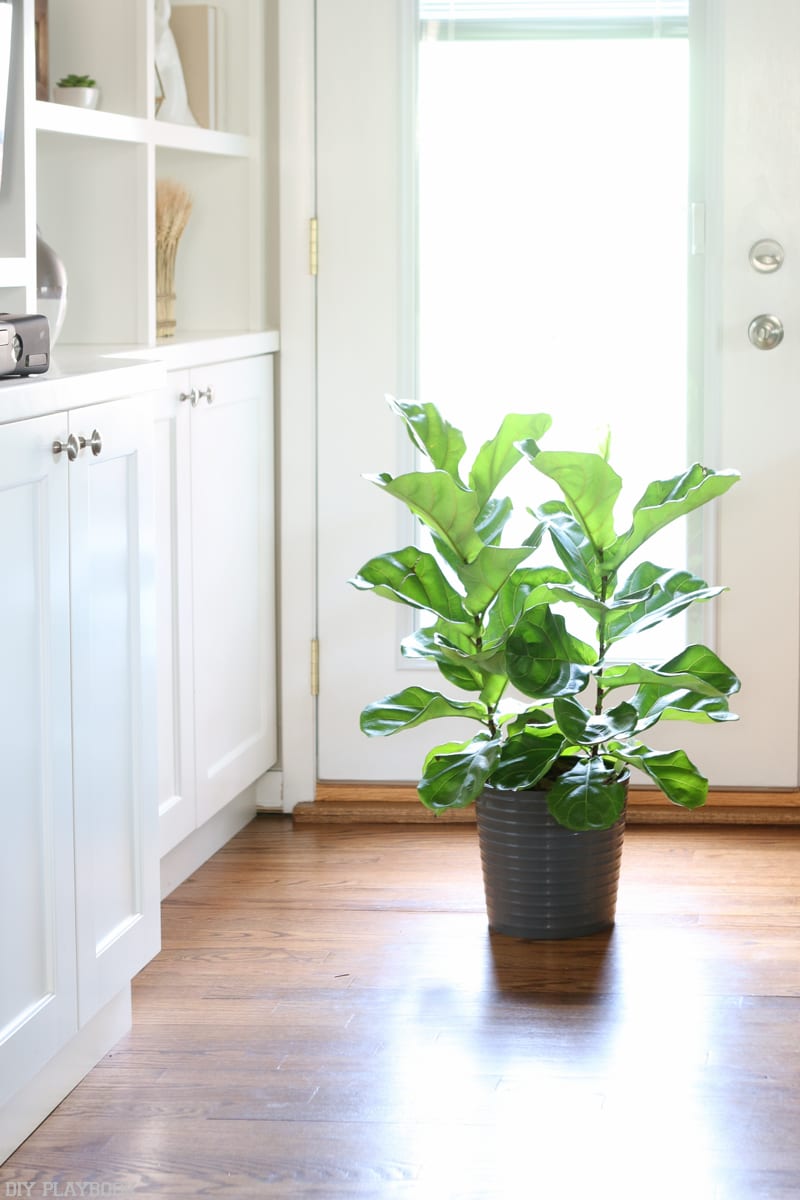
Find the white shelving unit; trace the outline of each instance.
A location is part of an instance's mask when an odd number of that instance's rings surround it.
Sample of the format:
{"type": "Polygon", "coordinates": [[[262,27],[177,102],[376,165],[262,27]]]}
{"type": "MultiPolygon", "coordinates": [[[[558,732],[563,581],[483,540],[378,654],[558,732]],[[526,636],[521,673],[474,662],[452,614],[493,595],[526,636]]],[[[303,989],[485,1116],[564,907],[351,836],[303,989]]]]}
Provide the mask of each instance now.
{"type": "Polygon", "coordinates": [[[48,0],[50,84],[69,71],[93,74],[102,90],[99,110],[87,111],[35,98],[34,0],[10,0],[14,11],[12,65],[6,134],[4,177],[0,189],[0,309],[12,312],[36,310],[36,226],[64,261],[69,281],[69,300],[62,344],[152,347],[156,345],[154,186],[160,176],[179,180],[193,196],[193,211],[178,250],[176,277],[176,317],[180,339],[264,330],[266,322],[266,192],[264,167],[266,130],[265,27],[270,5],[260,0],[215,0],[221,31],[219,76],[224,129],[212,130],[163,122],[156,117],[153,0],[48,0]]]}

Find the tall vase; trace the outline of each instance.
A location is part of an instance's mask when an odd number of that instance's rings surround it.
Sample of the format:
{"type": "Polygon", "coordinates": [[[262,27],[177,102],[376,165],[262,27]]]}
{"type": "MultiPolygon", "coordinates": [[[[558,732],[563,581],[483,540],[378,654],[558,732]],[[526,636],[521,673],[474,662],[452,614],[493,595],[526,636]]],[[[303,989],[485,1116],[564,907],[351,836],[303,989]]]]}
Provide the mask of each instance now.
{"type": "Polygon", "coordinates": [[[37,225],[37,305],[40,312],[47,318],[50,329],[50,346],[52,351],[60,334],[66,314],[67,300],[67,275],[63,262],[49,244],[43,239],[37,225]]]}

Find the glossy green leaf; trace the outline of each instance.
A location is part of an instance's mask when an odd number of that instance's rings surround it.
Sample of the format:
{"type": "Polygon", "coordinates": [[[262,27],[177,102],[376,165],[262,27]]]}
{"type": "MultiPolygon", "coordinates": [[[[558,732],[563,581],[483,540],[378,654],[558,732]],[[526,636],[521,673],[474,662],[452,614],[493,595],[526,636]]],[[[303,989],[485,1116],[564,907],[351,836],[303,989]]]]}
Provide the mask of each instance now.
{"type": "Polygon", "coordinates": [[[663,665],[662,669],[667,672],[681,672],[688,671],[708,685],[714,687],[717,693],[728,696],[740,691],[740,681],[733,671],[709,648],[701,644],[693,644],[686,648],[663,665]]]}
{"type": "Polygon", "coordinates": [[[527,440],[535,442],[545,434],[552,424],[551,416],[544,414],[506,414],[495,436],[482,445],[475,459],[469,478],[469,486],[477,493],[480,509],[493,494],[499,483],[521,459],[521,453],[515,443],[527,440]]]}
{"type": "Polygon", "coordinates": [[[442,417],[434,405],[403,401],[387,396],[388,405],[404,422],[412,441],[422,453],[426,455],[435,468],[447,472],[454,480],[459,481],[458,469],[466,448],[463,434],[442,417]]]}
{"type": "Polygon", "coordinates": [[[531,732],[524,732],[514,736],[509,736],[502,745],[498,762],[491,775],[491,786],[518,791],[535,787],[545,776],[565,746],[564,736],[557,732],[538,734],[531,732]]]}
{"type": "Polygon", "coordinates": [[[357,588],[364,590],[371,589],[377,594],[415,608],[432,612],[451,622],[472,624],[472,617],[465,607],[464,601],[444,575],[436,559],[413,545],[392,553],[370,559],[349,582],[357,588]]]}
{"type": "Polygon", "coordinates": [[[488,620],[484,641],[488,644],[501,643],[513,629],[523,613],[532,608],[550,603],[552,598],[550,583],[566,583],[569,577],[564,571],[554,567],[535,568],[531,567],[520,567],[512,573],[498,594],[488,620]]]}
{"type": "Polygon", "coordinates": [[[637,664],[632,664],[604,667],[602,682],[605,690],[622,686],[651,684],[663,689],[673,690],[684,689],[705,696],[726,696],[738,691],[740,684],[738,678],[709,648],[702,645],[692,645],[660,667],[652,668],[637,664]]]}
{"type": "Polygon", "coordinates": [[[651,778],[670,801],[685,808],[696,809],[705,803],[708,791],[708,780],[702,775],[683,750],[657,752],[641,746],[616,749],[616,755],[628,764],[638,767],[651,778]]]}
{"type": "Polygon", "coordinates": [[[420,798],[425,806],[435,811],[440,811],[450,808],[463,808],[474,802],[484,789],[487,780],[498,758],[500,746],[498,740],[475,739],[458,748],[452,746],[440,747],[426,758],[423,775],[417,786],[420,798]]]}
{"type": "Polygon", "coordinates": [[[609,607],[577,587],[561,586],[556,585],[549,588],[551,602],[561,601],[573,604],[589,614],[594,621],[599,623],[606,618],[609,612],[609,607]]]}
{"type": "Polygon", "coordinates": [[[485,705],[470,701],[452,701],[439,694],[420,687],[414,686],[370,704],[363,709],[360,722],[361,730],[369,736],[388,736],[400,731],[411,728],[431,720],[446,717],[464,717],[481,721],[486,719],[487,713],[485,705]]]}
{"type": "Polygon", "coordinates": [[[684,473],[664,481],[655,481],[649,485],[635,507],[631,526],[608,551],[604,562],[616,569],[636,550],[659,530],[676,519],[685,515],[723,494],[739,480],[740,474],[734,471],[713,471],[699,464],[695,464],[684,473]]]}
{"type": "Polygon", "coordinates": [[[651,685],[643,685],[635,691],[630,701],[640,715],[636,728],[637,733],[645,730],[661,719],[672,720],[684,720],[697,723],[721,722],[737,720],[738,716],[729,710],[727,697],[718,696],[704,696],[684,689],[670,690],[651,685]]]}
{"type": "Polygon", "coordinates": [[[475,615],[482,614],[486,611],[512,574],[533,553],[530,547],[506,547],[486,546],[471,563],[461,565],[458,569],[459,579],[466,593],[464,604],[468,612],[475,615]]]}
{"type": "Polygon", "coordinates": [[[691,604],[713,598],[725,589],[718,587],[711,587],[688,571],[663,569],[650,563],[642,563],[614,596],[614,603],[605,623],[606,643],[610,643],[653,627],[685,610],[691,604]]]}
{"type": "Polygon", "coordinates": [[[393,478],[389,475],[367,476],[368,480],[400,500],[446,542],[461,562],[472,562],[484,548],[484,543],[475,531],[475,523],[478,517],[477,501],[474,493],[464,490],[443,469],[429,472],[413,472],[393,478]]]}
{"type": "Polygon", "coordinates": [[[591,647],[573,637],[567,630],[563,617],[553,614],[546,606],[526,612],[509,638],[506,647],[506,658],[508,674],[513,685],[526,695],[541,699],[580,692],[585,688],[591,673],[590,666],[595,660],[595,652],[591,647]]]}
{"type": "Polygon", "coordinates": [[[543,708],[528,708],[514,717],[508,725],[507,732],[509,737],[516,736],[523,733],[529,733],[540,736],[556,731],[555,719],[552,712],[543,708]]]}
{"type": "Polygon", "coordinates": [[[631,704],[622,703],[600,715],[593,713],[572,697],[557,697],[553,703],[553,712],[559,727],[570,742],[582,746],[595,746],[626,735],[633,731],[639,719],[639,713],[631,704]]]}
{"type": "Polygon", "coordinates": [[[548,808],[555,819],[566,828],[576,831],[610,828],[620,817],[625,809],[626,797],[626,787],[604,763],[600,756],[581,760],[567,772],[558,778],[548,793],[548,808]]]}
{"type": "Polygon", "coordinates": [[[567,451],[541,451],[529,457],[535,468],[555,482],[561,490],[568,506],[598,556],[617,540],[613,520],[613,510],[622,486],[622,480],[604,458],[597,454],[567,451]]]}
{"type": "Polygon", "coordinates": [[[601,595],[602,575],[599,561],[592,545],[577,521],[560,501],[553,501],[545,504],[536,510],[535,516],[545,523],[550,534],[556,552],[574,581],[596,596],[601,595]]]}
{"type": "Polygon", "coordinates": [[[506,524],[513,510],[512,501],[507,497],[491,499],[484,505],[479,514],[475,527],[476,532],[485,545],[496,545],[499,541],[506,524]]]}
{"type": "Polygon", "coordinates": [[[445,678],[466,690],[482,691],[491,676],[496,675],[506,676],[504,655],[502,650],[479,653],[474,649],[466,648],[461,639],[448,637],[435,627],[419,629],[401,641],[401,652],[405,658],[423,658],[436,663],[445,678]]]}

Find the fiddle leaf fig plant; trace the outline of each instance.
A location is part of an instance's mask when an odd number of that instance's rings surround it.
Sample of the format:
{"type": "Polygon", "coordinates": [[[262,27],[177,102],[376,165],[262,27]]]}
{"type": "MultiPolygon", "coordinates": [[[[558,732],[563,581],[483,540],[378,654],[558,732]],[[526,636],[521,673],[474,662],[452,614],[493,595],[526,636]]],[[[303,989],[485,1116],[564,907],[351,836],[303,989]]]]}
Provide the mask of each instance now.
{"type": "Polygon", "coordinates": [[[431,468],[398,475],[368,476],[373,484],[401,501],[428,528],[433,553],[412,545],[370,559],[349,582],[359,588],[420,611],[421,626],[401,643],[402,655],[434,663],[446,683],[462,693],[455,698],[415,685],[365,706],[360,727],[369,736],[387,736],[437,718],[463,718],[478,725],[465,740],[436,745],[425,758],[417,790],[424,805],[436,812],[470,805],[488,787],[514,791],[542,788],[554,819],[575,831],[610,828],[624,812],[630,768],[643,772],[673,803],[692,809],[704,804],[709,783],[683,750],[651,750],[639,737],[659,721],[722,722],[735,719],[727,704],[740,685],[735,675],[708,646],[692,645],[662,663],[643,662],[618,650],[621,642],[721,593],[688,571],[639,561],[624,575],[625,565],[658,530],[723,494],[740,478],[736,471],[714,471],[697,464],[671,479],[652,482],[634,507],[629,527],[618,533],[614,513],[623,483],[608,461],[608,441],[601,453],[542,450],[539,444],[552,423],[548,414],[508,415],[465,470],[466,440],[432,405],[393,400],[388,401],[431,468]],[[514,506],[497,491],[510,470],[524,461],[558,488],[558,497],[526,511],[530,526],[520,544],[505,545],[502,538],[514,506]],[[586,642],[572,633],[563,612],[579,609],[589,617],[592,637],[586,642]],[[559,565],[538,565],[545,535],[553,547],[559,565]]]}

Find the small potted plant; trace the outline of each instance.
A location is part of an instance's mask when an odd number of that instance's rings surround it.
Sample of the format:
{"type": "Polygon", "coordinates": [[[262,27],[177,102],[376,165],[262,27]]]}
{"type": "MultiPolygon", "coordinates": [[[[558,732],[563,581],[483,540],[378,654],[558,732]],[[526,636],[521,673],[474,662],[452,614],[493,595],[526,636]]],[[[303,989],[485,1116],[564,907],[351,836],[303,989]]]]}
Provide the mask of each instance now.
{"type": "Polygon", "coordinates": [[[100,91],[95,80],[88,75],[69,74],[58,80],[54,87],[54,98],[56,102],[82,108],[94,109],[99,105],[100,91]]]}
{"type": "Polygon", "coordinates": [[[613,924],[629,771],[641,770],[673,803],[692,809],[704,804],[709,783],[683,750],[653,750],[640,737],[661,719],[718,722],[736,719],[727,706],[740,681],[708,646],[690,645],[661,663],[616,654],[630,635],[650,628],[721,592],[687,571],[641,561],[625,574],[626,565],[658,530],[726,492],[740,476],[734,471],[714,471],[696,464],[671,479],[650,483],[634,508],[630,526],[620,534],[614,527],[614,508],[623,483],[608,461],[608,444],[598,453],[541,450],[539,442],[552,422],[546,414],[505,416],[496,435],[480,448],[468,473],[462,476],[465,439],[431,404],[389,401],[431,469],[368,478],[407,506],[431,532],[432,554],[413,545],[369,560],[350,583],[422,612],[423,625],[401,643],[403,655],[434,663],[457,697],[414,685],[366,706],[360,720],[368,736],[386,736],[437,718],[463,718],[478,726],[468,739],[436,745],[425,758],[417,792],[434,813],[475,803],[490,927],[521,937],[570,937],[593,932],[613,924]],[[559,488],[559,497],[530,510],[530,532],[521,545],[503,546],[502,537],[513,502],[495,493],[508,472],[523,459],[559,488]],[[573,608],[587,614],[594,633],[587,641],[574,635],[562,613],[573,608]],[[557,565],[532,563],[546,535],[557,553],[557,565]]]}

